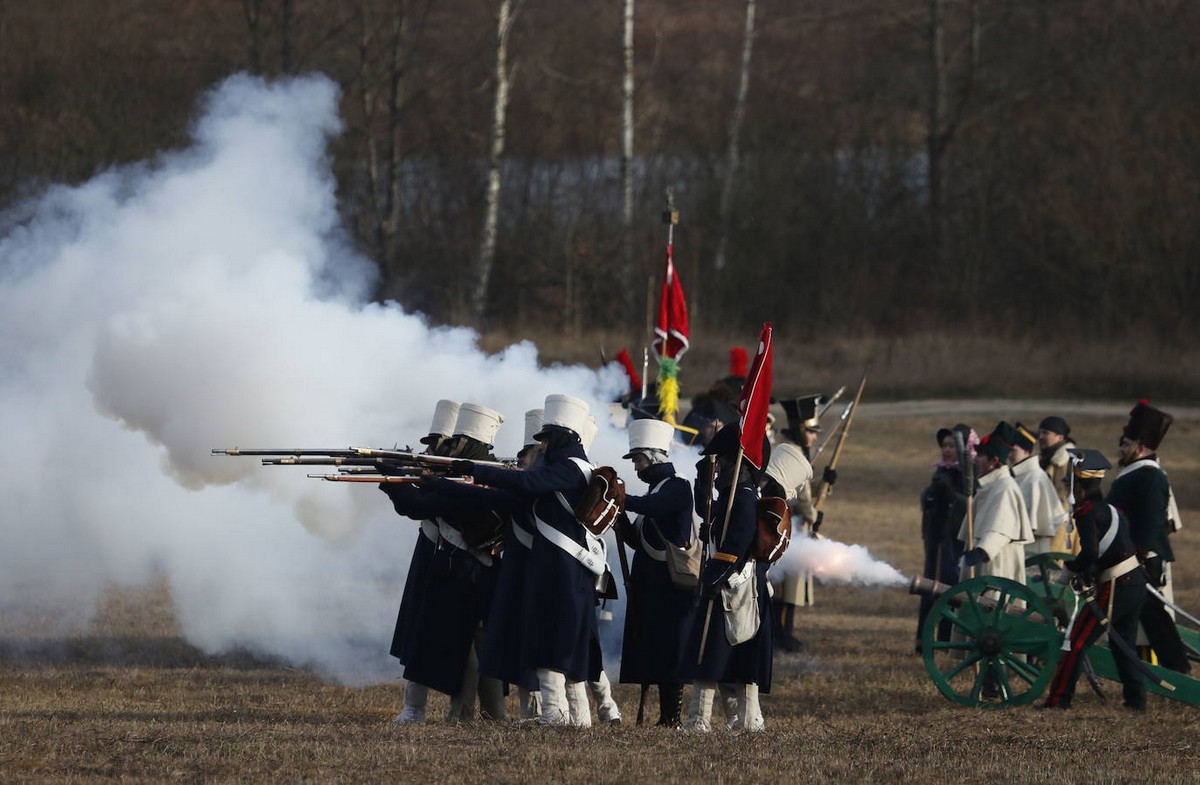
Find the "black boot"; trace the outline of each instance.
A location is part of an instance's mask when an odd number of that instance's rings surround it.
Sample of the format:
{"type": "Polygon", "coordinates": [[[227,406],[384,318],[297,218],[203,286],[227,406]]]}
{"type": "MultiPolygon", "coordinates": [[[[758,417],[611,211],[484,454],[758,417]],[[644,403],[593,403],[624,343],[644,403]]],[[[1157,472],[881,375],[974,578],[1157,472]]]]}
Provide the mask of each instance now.
{"type": "Polygon", "coordinates": [[[670,684],[658,684],[658,690],[660,709],[660,716],[656,724],[660,727],[678,728],[681,724],[682,684],[674,683],[670,684]]]}
{"type": "Polygon", "coordinates": [[[802,651],[804,647],[803,643],[794,635],[794,620],[796,605],[787,604],[782,607],[784,607],[784,616],[781,622],[780,648],[788,652],[795,653],[802,651]]]}

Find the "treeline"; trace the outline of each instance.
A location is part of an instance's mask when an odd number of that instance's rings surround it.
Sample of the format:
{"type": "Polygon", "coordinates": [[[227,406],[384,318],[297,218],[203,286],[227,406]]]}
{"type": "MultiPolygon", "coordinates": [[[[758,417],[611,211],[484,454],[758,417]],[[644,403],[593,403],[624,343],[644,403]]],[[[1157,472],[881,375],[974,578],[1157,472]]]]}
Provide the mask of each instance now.
{"type": "Polygon", "coordinates": [[[43,183],[80,181],[110,164],[141,160],[185,142],[196,96],[228,74],[248,70],[268,77],[322,71],[341,83],[346,130],[333,149],[345,218],[383,273],[378,293],[443,321],[513,329],[579,330],[645,320],[650,279],[659,274],[666,231],[659,218],[669,187],[681,212],[676,259],[697,325],[753,332],[768,318],[799,336],[829,330],[898,333],[956,329],[1024,335],[1085,329],[1091,338],[1123,335],[1133,326],[1179,344],[1192,343],[1200,284],[1200,233],[1193,228],[1200,201],[1200,4],[1186,0],[637,0],[633,7],[633,156],[622,160],[623,2],[613,0],[112,0],[0,0],[0,205],[10,205],[43,183]],[[512,15],[504,74],[509,80],[494,261],[481,311],[475,310],[497,81],[497,15],[503,1],[512,15]],[[624,220],[623,165],[633,172],[632,226],[624,220]]]}

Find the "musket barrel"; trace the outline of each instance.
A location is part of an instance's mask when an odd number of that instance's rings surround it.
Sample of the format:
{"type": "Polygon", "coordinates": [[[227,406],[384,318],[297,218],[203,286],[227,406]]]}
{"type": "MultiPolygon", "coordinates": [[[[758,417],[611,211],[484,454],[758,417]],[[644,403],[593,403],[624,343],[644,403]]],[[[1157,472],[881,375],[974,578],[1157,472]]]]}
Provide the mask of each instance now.
{"type": "Polygon", "coordinates": [[[280,457],[293,456],[298,457],[302,456],[355,457],[355,453],[345,449],[286,448],[259,448],[245,449],[234,447],[236,448],[212,448],[212,455],[248,456],[271,456],[280,457]]]}
{"type": "MultiPolygon", "coordinates": [[[[362,457],[376,458],[419,465],[434,466],[448,466],[459,459],[452,457],[423,454],[406,451],[371,448],[351,447],[352,454],[362,457]]],[[[515,458],[501,461],[471,460],[471,463],[502,468],[514,468],[516,463],[515,458]]]]}

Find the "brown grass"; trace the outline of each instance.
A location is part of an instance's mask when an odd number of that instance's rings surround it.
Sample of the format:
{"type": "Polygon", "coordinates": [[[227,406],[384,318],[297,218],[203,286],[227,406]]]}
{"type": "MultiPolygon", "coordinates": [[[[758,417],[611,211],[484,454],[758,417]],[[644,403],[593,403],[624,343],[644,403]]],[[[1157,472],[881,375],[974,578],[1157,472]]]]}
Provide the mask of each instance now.
{"type": "MultiPolygon", "coordinates": [[[[774,334],[774,388],[780,396],[832,391],[845,384],[852,392],[862,372],[868,371],[870,398],[880,400],[938,396],[983,396],[1013,398],[1075,397],[1137,398],[1151,396],[1158,402],[1185,402],[1200,395],[1200,347],[1175,345],[1131,329],[1122,340],[1100,342],[1069,334],[1023,337],[970,329],[963,332],[923,332],[898,335],[800,334],[777,328],[774,334]]],[[[552,333],[538,326],[527,332],[490,333],[481,337],[481,345],[492,352],[524,339],[536,340],[543,362],[599,364],[602,349],[610,360],[625,346],[641,374],[644,337],[638,330],[590,332],[586,334],[552,333]]],[[[740,345],[753,358],[759,332],[693,331],[692,348],[681,361],[679,379],[684,399],[705,390],[713,381],[729,374],[729,349],[740,345]]],[[[648,366],[651,379],[658,371],[652,354],[648,366]]]]}
{"type": "MultiPolygon", "coordinates": [[[[179,638],[166,586],[111,591],[91,628],[66,641],[13,634],[0,646],[0,782],[184,781],[323,782],[841,782],[1196,782],[1200,709],[1152,696],[1146,716],[1134,716],[1103,704],[1082,684],[1073,712],[1047,714],[1028,709],[968,710],[941,698],[912,649],[915,599],[897,589],[818,587],[817,604],[798,615],[805,653],[778,656],[775,690],[763,700],[769,733],[750,736],[720,732],[704,736],[633,726],[575,731],[519,728],[511,724],[396,726],[390,722],[401,704],[399,684],[356,689],[325,683],[308,673],[239,656],[204,657],[179,638]]],[[[918,571],[920,555],[916,495],[928,477],[936,426],[964,419],[984,429],[1001,417],[1033,421],[1048,412],[999,408],[896,417],[875,406],[854,423],[824,531],[838,540],[861,543],[905,573],[918,571]]],[[[1200,550],[1199,417],[1180,417],[1163,449],[1188,525],[1174,540],[1181,562],[1175,593],[1184,607],[1200,608],[1196,558],[1200,550]]],[[[1061,407],[1084,443],[1111,450],[1121,421],[1119,405],[1112,413],[1084,414],[1061,407]]],[[[617,695],[629,722],[635,711],[636,687],[618,686],[617,695]]],[[[431,715],[444,711],[445,698],[431,700],[431,715]]]]}

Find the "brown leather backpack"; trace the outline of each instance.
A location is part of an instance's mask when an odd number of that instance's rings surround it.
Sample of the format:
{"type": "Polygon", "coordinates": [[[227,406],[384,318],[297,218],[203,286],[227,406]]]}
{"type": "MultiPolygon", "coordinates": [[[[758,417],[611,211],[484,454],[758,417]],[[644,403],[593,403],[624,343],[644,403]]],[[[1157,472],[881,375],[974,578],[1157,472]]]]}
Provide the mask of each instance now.
{"type": "Polygon", "coordinates": [[[790,542],[791,536],[791,513],[784,499],[777,497],[763,497],[757,502],[757,529],[751,554],[754,559],[773,563],[783,556],[790,542]]]}
{"type": "Polygon", "coordinates": [[[589,483],[573,510],[578,521],[594,535],[600,536],[615,523],[625,507],[625,484],[612,467],[600,466],[593,469],[589,483]]]}

